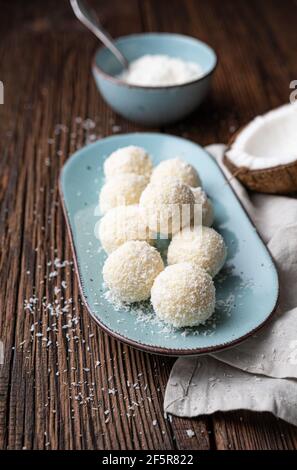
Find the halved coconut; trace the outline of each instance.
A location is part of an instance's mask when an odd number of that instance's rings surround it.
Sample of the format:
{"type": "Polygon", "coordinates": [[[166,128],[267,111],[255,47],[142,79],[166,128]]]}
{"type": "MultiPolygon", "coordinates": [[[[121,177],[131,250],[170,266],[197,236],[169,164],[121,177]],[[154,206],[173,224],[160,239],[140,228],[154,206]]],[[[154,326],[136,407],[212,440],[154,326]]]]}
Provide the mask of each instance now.
{"type": "Polygon", "coordinates": [[[297,191],[297,102],[282,106],[263,115],[257,117],[245,127],[236,133],[231,140],[229,148],[225,151],[224,163],[233,174],[246,186],[250,189],[259,192],[284,194],[297,191]]]}

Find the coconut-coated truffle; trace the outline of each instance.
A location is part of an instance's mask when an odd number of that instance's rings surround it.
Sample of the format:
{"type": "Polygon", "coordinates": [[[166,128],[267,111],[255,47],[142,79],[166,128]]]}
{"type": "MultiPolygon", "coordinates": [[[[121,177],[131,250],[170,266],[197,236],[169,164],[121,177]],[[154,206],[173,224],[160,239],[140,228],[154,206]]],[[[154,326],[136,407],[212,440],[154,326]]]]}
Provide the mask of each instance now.
{"type": "Polygon", "coordinates": [[[100,209],[103,214],[109,210],[120,205],[130,205],[138,203],[141,195],[148,182],[147,177],[131,173],[126,173],[124,174],[120,174],[109,179],[102,187],[100,195],[100,209]]]}
{"type": "Polygon", "coordinates": [[[176,263],[189,262],[195,264],[204,269],[213,277],[220,271],[226,260],[227,250],[225,243],[222,236],[212,228],[200,226],[195,226],[194,228],[188,227],[185,228],[174,236],[168,248],[167,260],[169,265],[172,265],[176,263]]]}
{"type": "Polygon", "coordinates": [[[193,187],[201,186],[201,181],[197,171],[193,166],[186,162],[178,158],[174,158],[172,159],[164,160],[154,169],[151,177],[151,181],[160,183],[163,178],[172,177],[179,179],[183,183],[193,187]]]}
{"type": "Polygon", "coordinates": [[[107,180],[119,174],[128,173],[134,173],[139,175],[143,175],[149,178],[151,174],[152,170],[152,163],[149,155],[143,148],[132,145],[120,148],[111,154],[106,160],[104,164],[104,172],[107,180]]]}
{"type": "Polygon", "coordinates": [[[154,244],[154,235],[149,229],[140,210],[138,205],[130,205],[128,206],[119,206],[114,208],[107,212],[101,220],[99,225],[98,236],[104,249],[107,253],[111,253],[124,243],[130,240],[144,240],[151,244],[154,244]]]}
{"type": "Polygon", "coordinates": [[[204,322],[213,314],[215,307],[215,287],[211,277],[204,270],[193,264],[185,262],[169,266],[156,277],[151,292],[151,301],[156,315],[163,321],[176,327],[196,326],[204,322]]]}
{"type": "Polygon", "coordinates": [[[197,210],[197,218],[199,219],[202,214],[202,224],[206,226],[210,226],[213,224],[214,218],[214,213],[213,206],[210,200],[205,192],[201,187],[195,187],[197,188],[192,187],[191,189],[194,195],[195,201],[195,213],[197,210]]]}
{"type": "Polygon", "coordinates": [[[121,301],[131,303],[148,299],[150,296],[151,289],[155,278],[164,268],[164,264],[160,255],[156,249],[144,241],[128,241],[111,253],[108,257],[103,267],[103,279],[107,286],[115,296],[121,301]]]}
{"type": "Polygon", "coordinates": [[[164,235],[175,233],[185,226],[189,224],[194,210],[194,196],[189,186],[174,178],[164,178],[161,182],[152,182],[146,187],[141,196],[140,201],[140,205],[149,226],[153,231],[158,232],[164,235]]]}

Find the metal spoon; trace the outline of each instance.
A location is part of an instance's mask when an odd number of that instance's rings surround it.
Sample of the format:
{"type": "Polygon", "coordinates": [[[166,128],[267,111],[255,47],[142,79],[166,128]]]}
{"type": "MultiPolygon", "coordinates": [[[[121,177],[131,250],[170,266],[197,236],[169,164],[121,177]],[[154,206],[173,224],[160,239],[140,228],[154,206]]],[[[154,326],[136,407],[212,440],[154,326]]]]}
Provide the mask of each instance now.
{"type": "Polygon", "coordinates": [[[76,16],[96,37],[101,40],[104,44],[112,53],[126,70],[130,66],[128,61],[121,52],[116,46],[112,38],[107,31],[104,30],[97,16],[94,11],[87,7],[83,0],[70,0],[71,5],[74,12],[76,16]]]}

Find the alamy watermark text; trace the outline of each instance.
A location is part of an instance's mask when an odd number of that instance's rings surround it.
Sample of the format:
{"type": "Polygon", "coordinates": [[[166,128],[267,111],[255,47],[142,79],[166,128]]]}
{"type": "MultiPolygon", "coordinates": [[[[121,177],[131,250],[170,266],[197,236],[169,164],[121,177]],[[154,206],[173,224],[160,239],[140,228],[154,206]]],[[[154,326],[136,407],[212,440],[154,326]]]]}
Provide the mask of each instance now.
{"type": "Polygon", "coordinates": [[[3,104],[4,104],[4,85],[2,81],[0,81],[0,105],[3,104]]]}

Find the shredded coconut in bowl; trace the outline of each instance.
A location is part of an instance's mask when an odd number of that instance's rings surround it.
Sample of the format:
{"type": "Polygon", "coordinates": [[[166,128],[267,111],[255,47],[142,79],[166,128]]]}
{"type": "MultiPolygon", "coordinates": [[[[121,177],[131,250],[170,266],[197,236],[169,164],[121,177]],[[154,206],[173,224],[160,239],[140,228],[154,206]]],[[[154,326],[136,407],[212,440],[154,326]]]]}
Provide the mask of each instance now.
{"type": "Polygon", "coordinates": [[[149,86],[153,87],[178,85],[190,82],[203,76],[203,69],[196,63],[164,55],[144,55],[130,63],[129,69],[124,71],[119,77],[127,83],[129,84],[143,86],[149,86]]]}

